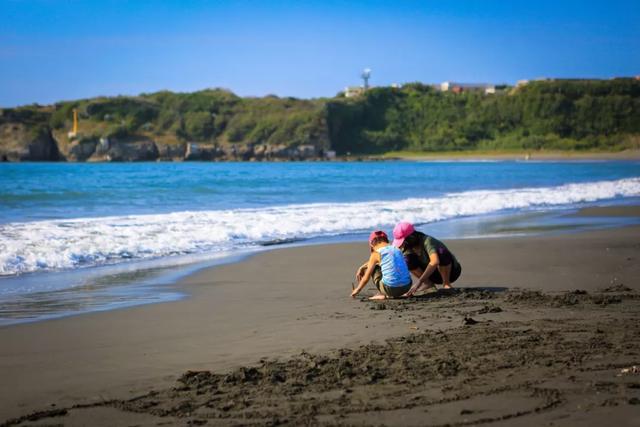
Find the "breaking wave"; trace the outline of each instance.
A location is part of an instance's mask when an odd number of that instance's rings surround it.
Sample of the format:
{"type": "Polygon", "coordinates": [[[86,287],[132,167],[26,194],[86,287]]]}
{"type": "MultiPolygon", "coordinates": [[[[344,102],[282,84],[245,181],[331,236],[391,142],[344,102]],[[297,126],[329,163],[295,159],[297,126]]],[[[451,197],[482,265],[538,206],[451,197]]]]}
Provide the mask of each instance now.
{"type": "Polygon", "coordinates": [[[51,270],[70,269],[169,256],[234,250],[240,248],[326,236],[333,236],[368,230],[378,227],[390,228],[400,220],[423,224],[457,217],[478,215],[507,210],[523,210],[548,206],[572,205],[609,199],[640,196],[640,178],[563,185],[554,187],[458,192],[432,198],[413,198],[396,201],[380,201],[349,203],[316,203],[249,209],[205,211],[186,211],[155,215],[138,215],[6,223],[0,226],[0,276],[51,270]]]}

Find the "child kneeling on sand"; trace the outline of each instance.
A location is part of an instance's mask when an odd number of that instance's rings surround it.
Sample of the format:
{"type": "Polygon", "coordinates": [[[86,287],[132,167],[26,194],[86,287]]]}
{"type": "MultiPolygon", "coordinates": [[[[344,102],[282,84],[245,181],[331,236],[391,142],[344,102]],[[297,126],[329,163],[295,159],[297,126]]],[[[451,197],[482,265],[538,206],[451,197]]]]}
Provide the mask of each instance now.
{"type": "Polygon", "coordinates": [[[397,298],[402,296],[410,290],[412,285],[411,275],[405,262],[402,252],[397,248],[389,244],[388,236],[382,231],[373,231],[369,237],[369,242],[371,254],[369,260],[357,269],[356,273],[357,287],[352,291],[351,296],[354,297],[359,294],[371,278],[380,293],[369,299],[374,299],[397,298]]]}

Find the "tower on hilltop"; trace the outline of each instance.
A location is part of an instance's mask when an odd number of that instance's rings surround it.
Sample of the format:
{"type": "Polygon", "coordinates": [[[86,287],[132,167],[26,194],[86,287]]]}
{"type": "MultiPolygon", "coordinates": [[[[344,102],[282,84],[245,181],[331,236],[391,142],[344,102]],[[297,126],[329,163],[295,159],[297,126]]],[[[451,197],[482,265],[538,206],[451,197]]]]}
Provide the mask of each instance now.
{"type": "Polygon", "coordinates": [[[365,69],[364,69],[361,75],[362,80],[363,78],[364,84],[364,88],[365,92],[369,87],[369,83],[368,83],[371,73],[371,69],[367,68],[365,69]]]}

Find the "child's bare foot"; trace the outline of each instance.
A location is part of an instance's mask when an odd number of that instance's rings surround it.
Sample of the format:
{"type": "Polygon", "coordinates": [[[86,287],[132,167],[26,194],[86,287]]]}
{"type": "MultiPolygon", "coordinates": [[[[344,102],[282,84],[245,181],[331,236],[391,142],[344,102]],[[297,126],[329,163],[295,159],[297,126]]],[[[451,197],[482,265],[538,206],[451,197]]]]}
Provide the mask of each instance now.
{"type": "Polygon", "coordinates": [[[450,285],[445,285],[444,284],[443,289],[452,289],[454,288],[450,285]]]}
{"type": "Polygon", "coordinates": [[[382,294],[378,294],[368,298],[371,300],[382,300],[386,299],[386,296],[382,294]]]}

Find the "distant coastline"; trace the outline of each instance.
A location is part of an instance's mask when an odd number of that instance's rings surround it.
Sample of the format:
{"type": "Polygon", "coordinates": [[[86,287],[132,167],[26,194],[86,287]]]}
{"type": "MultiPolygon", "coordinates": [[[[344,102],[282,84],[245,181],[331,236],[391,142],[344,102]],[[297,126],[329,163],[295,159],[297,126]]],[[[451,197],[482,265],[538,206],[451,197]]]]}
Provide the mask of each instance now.
{"type": "Polygon", "coordinates": [[[610,80],[560,79],[537,81],[514,87],[504,86],[499,91],[489,92],[467,87],[446,91],[421,83],[364,89],[351,97],[341,93],[332,98],[302,99],[276,97],[242,98],[225,89],[211,89],[190,93],[158,92],[136,96],[104,97],[62,102],[47,106],[34,105],[0,110],[0,161],[130,162],[135,161],[273,161],[318,160],[401,157],[415,158],[518,158],[529,155],[540,159],[563,158],[623,158],[640,149],[640,80],[636,78],[618,78],[610,80]]]}
{"type": "Polygon", "coordinates": [[[386,153],[373,159],[392,160],[436,160],[440,161],[473,160],[487,160],[548,161],[613,160],[640,160],[640,149],[629,149],[620,151],[568,151],[548,150],[526,151],[514,151],[510,150],[500,151],[470,151],[448,152],[430,152],[432,153],[402,151],[386,153]]]}

